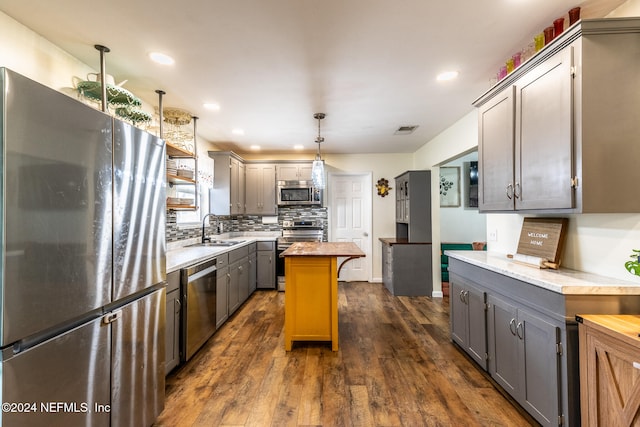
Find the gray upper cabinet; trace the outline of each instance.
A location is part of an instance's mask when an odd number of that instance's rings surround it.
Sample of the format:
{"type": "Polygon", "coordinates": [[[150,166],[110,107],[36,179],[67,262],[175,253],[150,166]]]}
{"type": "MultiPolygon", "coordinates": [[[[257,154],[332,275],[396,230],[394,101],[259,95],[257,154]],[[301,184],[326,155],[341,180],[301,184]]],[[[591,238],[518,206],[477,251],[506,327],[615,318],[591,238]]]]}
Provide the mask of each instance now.
{"type": "Polygon", "coordinates": [[[479,206],[481,211],[511,211],[585,213],[640,212],[640,199],[619,195],[632,193],[640,177],[640,169],[636,165],[640,149],[636,140],[640,130],[640,122],[637,118],[637,107],[640,103],[640,88],[637,84],[637,71],[640,54],[640,18],[635,18],[581,20],[474,102],[479,112],[479,206]]]}
{"type": "Polygon", "coordinates": [[[275,164],[247,163],[246,166],[246,213],[260,215],[277,215],[276,194],[275,164]]]}
{"type": "Polygon", "coordinates": [[[236,215],[245,213],[245,165],[243,160],[233,152],[211,152],[210,150],[209,155],[214,161],[214,179],[213,188],[211,194],[211,213],[218,215],[236,215]]]}
{"type": "Polygon", "coordinates": [[[567,209],[573,207],[572,174],[572,69],[572,46],[558,52],[523,76],[516,84],[515,161],[514,203],[517,209],[567,209]]]}
{"type": "Polygon", "coordinates": [[[514,209],[513,185],[514,177],[514,131],[515,93],[514,87],[508,87],[481,107],[479,111],[479,162],[482,172],[479,176],[479,208],[484,211],[493,210],[503,211],[514,209]]]}
{"type": "Polygon", "coordinates": [[[482,160],[482,173],[479,178],[481,191],[480,206],[482,210],[568,209],[573,207],[573,193],[571,185],[572,171],[572,140],[571,136],[572,120],[572,77],[571,48],[566,48],[542,63],[481,107],[479,111],[481,143],[479,147],[479,156],[482,160]]]}
{"type": "Polygon", "coordinates": [[[311,173],[312,169],[312,162],[307,162],[303,163],[280,163],[276,165],[276,172],[277,180],[286,181],[294,181],[298,180],[305,181],[312,181],[312,175],[311,173]]]}

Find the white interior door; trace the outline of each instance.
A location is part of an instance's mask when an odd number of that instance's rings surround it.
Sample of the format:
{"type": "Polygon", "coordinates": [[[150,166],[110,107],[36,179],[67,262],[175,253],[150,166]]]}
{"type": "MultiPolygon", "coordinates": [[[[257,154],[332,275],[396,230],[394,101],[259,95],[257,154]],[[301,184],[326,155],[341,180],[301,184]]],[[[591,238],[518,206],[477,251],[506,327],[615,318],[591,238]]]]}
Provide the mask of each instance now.
{"type": "MultiPolygon", "coordinates": [[[[346,281],[370,281],[371,273],[371,263],[372,245],[371,241],[372,207],[372,177],[371,173],[358,173],[352,174],[330,173],[328,185],[329,207],[329,240],[336,242],[353,242],[365,253],[365,257],[348,261],[340,271],[339,280],[346,281]]],[[[339,264],[346,258],[339,258],[339,264]]]]}

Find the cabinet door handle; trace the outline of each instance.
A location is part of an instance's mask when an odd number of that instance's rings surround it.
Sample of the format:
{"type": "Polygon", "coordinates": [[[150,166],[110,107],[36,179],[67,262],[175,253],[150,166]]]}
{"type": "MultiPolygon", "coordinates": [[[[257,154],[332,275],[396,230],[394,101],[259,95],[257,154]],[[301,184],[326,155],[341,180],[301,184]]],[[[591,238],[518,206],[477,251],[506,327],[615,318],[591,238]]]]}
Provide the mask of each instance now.
{"type": "Polygon", "coordinates": [[[461,290],[459,294],[459,297],[460,301],[464,303],[465,302],[464,299],[464,290],[461,290]]]}
{"type": "Polygon", "coordinates": [[[468,295],[469,297],[469,292],[468,290],[464,292],[464,300],[465,304],[469,305],[468,304],[469,300],[468,295]]]}
{"type": "Polygon", "coordinates": [[[516,182],[514,190],[514,197],[516,198],[520,198],[520,183],[518,182],[516,182]]]}
{"type": "Polygon", "coordinates": [[[517,335],[520,340],[524,339],[524,335],[523,324],[522,322],[519,322],[516,328],[517,335]]]}
{"type": "Polygon", "coordinates": [[[510,183],[509,183],[506,188],[506,195],[509,200],[511,200],[513,197],[513,185],[510,183]]]}
{"type": "Polygon", "coordinates": [[[516,334],[516,321],[513,317],[509,323],[509,328],[511,333],[515,336],[516,334]]]}

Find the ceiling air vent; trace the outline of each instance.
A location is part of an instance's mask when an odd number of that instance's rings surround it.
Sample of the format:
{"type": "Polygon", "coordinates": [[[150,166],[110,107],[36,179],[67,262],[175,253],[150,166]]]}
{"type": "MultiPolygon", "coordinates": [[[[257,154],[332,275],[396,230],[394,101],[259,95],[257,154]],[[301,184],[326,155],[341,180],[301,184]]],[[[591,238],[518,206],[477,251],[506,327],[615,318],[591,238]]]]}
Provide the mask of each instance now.
{"type": "Polygon", "coordinates": [[[413,133],[418,127],[418,125],[409,125],[405,126],[402,126],[398,127],[396,131],[395,130],[394,135],[407,135],[413,133]]]}

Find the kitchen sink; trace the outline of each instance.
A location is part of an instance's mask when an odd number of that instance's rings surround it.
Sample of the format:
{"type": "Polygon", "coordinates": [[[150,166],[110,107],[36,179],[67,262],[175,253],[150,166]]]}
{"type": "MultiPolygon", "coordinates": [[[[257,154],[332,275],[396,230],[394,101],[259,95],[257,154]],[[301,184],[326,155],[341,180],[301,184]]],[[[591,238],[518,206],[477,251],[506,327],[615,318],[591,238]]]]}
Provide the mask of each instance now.
{"type": "Polygon", "coordinates": [[[205,242],[188,245],[188,247],[200,246],[201,247],[227,247],[236,245],[244,242],[244,240],[212,240],[205,242]]]}

